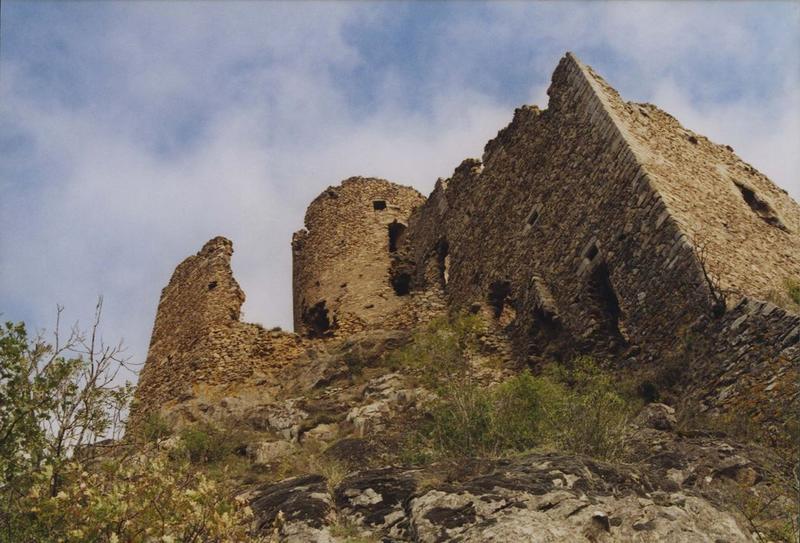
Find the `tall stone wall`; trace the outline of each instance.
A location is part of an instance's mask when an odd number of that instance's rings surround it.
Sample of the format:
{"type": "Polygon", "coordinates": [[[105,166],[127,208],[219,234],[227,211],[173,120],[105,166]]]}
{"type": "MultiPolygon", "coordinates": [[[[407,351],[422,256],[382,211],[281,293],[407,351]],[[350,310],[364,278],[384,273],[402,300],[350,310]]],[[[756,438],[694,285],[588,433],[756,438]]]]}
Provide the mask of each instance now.
{"type": "Polygon", "coordinates": [[[222,237],[216,237],[205,244],[197,254],[189,257],[177,267],[168,284],[162,291],[146,361],[140,375],[131,417],[134,427],[148,411],[170,406],[193,397],[198,387],[228,385],[243,381],[255,373],[273,370],[303,354],[306,346],[296,335],[278,331],[269,331],[258,325],[240,322],[240,310],[245,298],[231,271],[230,262],[233,251],[232,242],[222,237]]]}
{"type": "Polygon", "coordinates": [[[730,413],[749,416],[762,425],[774,429],[794,419],[794,424],[800,423],[800,316],[768,302],[744,298],[720,319],[701,319],[688,330],[694,351],[685,386],[687,397],[697,401],[702,409],[714,413],[730,413]]]}
{"type": "Polygon", "coordinates": [[[305,217],[305,229],[296,233],[292,241],[293,257],[293,295],[295,332],[308,337],[327,337],[352,333],[383,322],[406,303],[404,285],[390,285],[389,269],[392,254],[402,242],[409,217],[413,209],[422,204],[425,199],[416,190],[379,179],[354,177],[326,190],[310,204],[305,217]]]}
{"type": "Polygon", "coordinates": [[[476,302],[492,305],[501,319],[506,311],[514,313],[507,326],[521,355],[538,356],[550,345],[554,354],[580,350],[615,352],[634,342],[655,344],[672,339],[680,328],[711,307],[713,301],[690,242],[678,227],[608,111],[595,86],[594,77],[571,55],[565,56],[554,73],[548,110],[526,107],[516,110],[512,123],[487,144],[482,161],[468,160],[458,167],[450,180],[440,181],[426,203],[410,218],[409,242],[402,255],[409,263],[418,289],[436,282],[444,284],[448,301],[462,308],[476,302]]]}
{"type": "Polygon", "coordinates": [[[731,147],[713,143],[705,137],[685,129],[675,118],[652,105],[624,102],[614,90],[595,75],[598,90],[654,187],[660,194],[671,216],[697,248],[709,272],[719,280],[721,288],[729,294],[729,301],[733,304],[743,296],[768,299],[785,290],[786,279],[800,277],[800,205],[762,174],[736,156],[731,147]]]}

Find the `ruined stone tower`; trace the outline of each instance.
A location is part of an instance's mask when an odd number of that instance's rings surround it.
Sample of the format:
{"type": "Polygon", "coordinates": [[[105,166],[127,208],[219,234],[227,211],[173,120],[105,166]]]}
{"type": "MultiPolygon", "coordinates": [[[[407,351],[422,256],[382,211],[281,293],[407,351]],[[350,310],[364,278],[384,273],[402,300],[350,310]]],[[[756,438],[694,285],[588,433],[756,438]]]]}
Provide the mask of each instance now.
{"type": "Polygon", "coordinates": [[[355,177],[346,180],[336,187],[330,187],[309,205],[305,218],[305,229],[295,233],[292,243],[293,257],[293,296],[295,333],[314,338],[350,333],[378,323],[400,307],[408,290],[401,284],[390,285],[389,269],[392,256],[403,241],[409,214],[425,200],[416,190],[378,179],[355,177]]]}

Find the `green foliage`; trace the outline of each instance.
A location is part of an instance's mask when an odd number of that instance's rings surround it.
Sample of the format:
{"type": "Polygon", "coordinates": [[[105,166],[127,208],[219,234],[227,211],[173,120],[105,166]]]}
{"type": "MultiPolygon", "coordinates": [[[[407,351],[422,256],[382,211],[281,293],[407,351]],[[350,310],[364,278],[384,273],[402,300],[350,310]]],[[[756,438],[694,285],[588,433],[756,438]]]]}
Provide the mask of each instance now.
{"type": "Polygon", "coordinates": [[[50,494],[48,485],[53,473],[49,468],[35,474],[31,486],[17,504],[0,535],[0,541],[9,543],[23,541],[52,542],[131,542],[144,541],[179,542],[259,541],[248,537],[247,523],[253,512],[243,503],[228,498],[230,489],[192,469],[188,463],[171,459],[164,453],[150,448],[145,453],[125,451],[91,467],[74,461],[64,465],[61,488],[55,496],[50,494]]]}
{"type": "MultiPolygon", "coordinates": [[[[149,443],[138,443],[133,447],[117,445],[96,446],[100,440],[118,437],[123,427],[122,418],[133,392],[129,384],[118,384],[117,373],[124,365],[121,346],[106,346],[97,338],[101,304],[98,303],[94,324],[86,334],[74,328],[66,338],[60,338],[57,324],[52,343],[28,336],[23,324],[7,323],[0,328],[0,530],[0,543],[35,542],[119,542],[123,541],[196,542],[249,541],[247,522],[251,513],[244,505],[229,498],[232,489],[201,474],[188,460],[211,461],[238,444],[232,437],[199,429],[185,434],[189,455],[172,455],[149,443]]],[[[155,415],[146,422],[144,435],[155,441],[165,436],[169,426],[155,415]]]]}
{"type": "Polygon", "coordinates": [[[62,411],[74,405],[77,385],[73,379],[82,360],[53,355],[53,347],[41,341],[30,341],[24,325],[7,322],[0,330],[0,488],[13,484],[17,477],[47,461],[48,436],[46,432],[47,423],[51,421],[55,410],[62,411]]]}
{"type": "Polygon", "coordinates": [[[172,435],[173,431],[172,427],[166,419],[157,410],[147,414],[142,423],[140,430],[142,439],[147,443],[156,442],[166,438],[172,435]]]}
{"type": "Polygon", "coordinates": [[[181,445],[180,450],[191,463],[211,463],[219,461],[229,456],[242,446],[242,439],[235,432],[222,430],[210,425],[204,424],[182,428],[179,433],[181,445]]]}
{"type": "Polygon", "coordinates": [[[395,350],[389,357],[389,366],[402,367],[420,372],[424,384],[435,389],[447,382],[469,380],[470,374],[466,354],[476,348],[477,335],[483,326],[479,316],[470,314],[459,314],[435,319],[415,334],[409,344],[400,349],[395,350]]]}
{"type": "Polygon", "coordinates": [[[544,446],[610,459],[618,458],[624,450],[626,422],[637,406],[618,391],[610,377],[589,358],[578,358],[568,366],[554,365],[542,375],[536,376],[527,371],[495,387],[485,387],[473,381],[468,356],[477,349],[477,336],[482,327],[479,317],[472,315],[458,315],[437,320],[415,335],[410,344],[392,354],[395,363],[418,370],[425,384],[439,393],[439,401],[431,408],[428,418],[407,441],[407,449],[401,454],[406,460],[423,461],[431,457],[437,458],[502,455],[544,446]]]}
{"type": "Polygon", "coordinates": [[[556,375],[535,376],[527,371],[489,390],[474,385],[447,387],[439,402],[431,411],[431,418],[421,431],[424,438],[434,457],[490,456],[507,454],[544,446],[606,459],[617,459],[624,453],[626,424],[636,407],[614,390],[608,377],[594,368],[588,360],[582,360],[578,370],[552,372],[556,375]]]}
{"type": "Polygon", "coordinates": [[[577,358],[569,367],[553,366],[550,375],[542,378],[551,383],[551,406],[547,416],[550,433],[558,447],[564,450],[610,460],[617,459],[623,454],[625,446],[625,431],[628,420],[640,408],[639,403],[631,400],[620,392],[608,373],[604,372],[589,357],[577,358]]]}

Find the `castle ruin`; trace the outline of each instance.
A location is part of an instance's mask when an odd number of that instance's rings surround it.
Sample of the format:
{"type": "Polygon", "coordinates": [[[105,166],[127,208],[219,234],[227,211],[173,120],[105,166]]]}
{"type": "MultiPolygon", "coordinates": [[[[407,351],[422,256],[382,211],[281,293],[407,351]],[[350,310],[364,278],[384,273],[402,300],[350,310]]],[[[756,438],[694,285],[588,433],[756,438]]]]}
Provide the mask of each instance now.
{"type": "Polygon", "coordinates": [[[134,418],[151,408],[171,408],[190,398],[259,375],[275,375],[315,345],[344,338],[367,329],[404,329],[447,309],[486,312],[512,346],[511,356],[523,366],[583,354],[618,358],[637,365],[659,364],[664,352],[675,351],[691,334],[698,354],[689,375],[704,387],[687,386],[686,393],[709,410],[744,409],[758,417],[768,417],[796,399],[800,350],[800,316],[769,301],[789,277],[800,277],[800,206],[762,174],[738,158],[731,149],[683,128],[674,118],[652,105],[625,102],[599,75],[568,53],[553,73],[547,110],[525,105],[485,148],[482,160],[467,159],[426,198],[413,189],[377,179],[354,177],[324,191],[308,208],[304,228],[292,238],[295,334],[271,330],[238,321],[244,297],[230,270],[231,242],[218,237],[179,265],[161,296],[146,364],[140,376],[134,418]]]}

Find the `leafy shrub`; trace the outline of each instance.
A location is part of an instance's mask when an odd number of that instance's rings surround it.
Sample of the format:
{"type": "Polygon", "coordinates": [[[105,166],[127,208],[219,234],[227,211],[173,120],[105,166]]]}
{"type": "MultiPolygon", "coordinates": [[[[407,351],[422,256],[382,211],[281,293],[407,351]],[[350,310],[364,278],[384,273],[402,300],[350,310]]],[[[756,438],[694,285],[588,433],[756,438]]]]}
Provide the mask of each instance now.
{"type": "Polygon", "coordinates": [[[471,378],[470,354],[476,347],[481,324],[480,318],[473,315],[458,315],[436,320],[414,336],[410,344],[395,352],[392,357],[398,364],[416,369],[421,375],[425,384],[438,392],[440,400],[431,408],[427,419],[415,433],[409,437],[403,457],[420,461],[430,457],[496,456],[543,446],[610,459],[616,458],[623,452],[625,441],[625,427],[636,406],[617,390],[609,375],[605,373],[589,358],[578,358],[568,366],[555,365],[538,377],[527,371],[494,387],[483,387],[471,378]]]}
{"type": "Polygon", "coordinates": [[[419,373],[425,385],[435,389],[454,381],[470,381],[468,353],[476,349],[477,335],[483,324],[479,316],[470,314],[457,314],[435,319],[422,329],[414,334],[409,344],[392,352],[389,358],[389,365],[393,367],[403,367],[419,373]]]}
{"type": "Polygon", "coordinates": [[[487,393],[475,386],[462,386],[449,387],[443,390],[442,400],[430,411],[431,419],[422,430],[424,438],[428,440],[435,456],[470,456],[480,454],[491,454],[492,450],[492,428],[493,408],[491,399],[487,393]]]}
{"type": "Polygon", "coordinates": [[[630,417],[636,410],[638,405],[620,393],[608,373],[601,371],[591,358],[579,358],[569,367],[554,366],[550,376],[542,378],[552,383],[551,394],[557,395],[553,400],[547,417],[554,443],[564,450],[609,459],[618,458],[624,452],[626,427],[630,417]]]}
{"type": "Polygon", "coordinates": [[[493,388],[485,389],[474,386],[455,387],[448,390],[431,413],[431,420],[422,431],[433,451],[434,456],[456,457],[463,456],[501,455],[542,446],[608,459],[618,458],[624,452],[626,424],[634,410],[633,405],[612,389],[609,378],[599,372],[581,376],[582,381],[569,386],[565,381],[546,375],[537,377],[527,371],[493,388]]]}
{"type": "Polygon", "coordinates": [[[181,450],[189,461],[193,463],[213,463],[228,457],[242,446],[241,440],[234,432],[221,430],[210,425],[204,424],[184,427],[179,433],[181,441],[181,450]]]}
{"type": "Polygon", "coordinates": [[[229,498],[230,489],[194,470],[188,462],[171,459],[163,452],[151,450],[145,453],[121,454],[94,465],[72,462],[63,466],[62,483],[56,496],[49,492],[52,472],[49,467],[34,476],[33,483],[25,494],[0,516],[4,522],[0,534],[0,542],[37,541],[55,541],[73,543],[92,541],[103,542],[139,541],[184,542],[259,541],[248,537],[248,522],[253,513],[245,503],[229,498]]]}
{"type": "Polygon", "coordinates": [[[157,410],[148,414],[141,423],[141,436],[146,443],[156,442],[168,437],[173,434],[173,429],[167,420],[157,410]]]}

